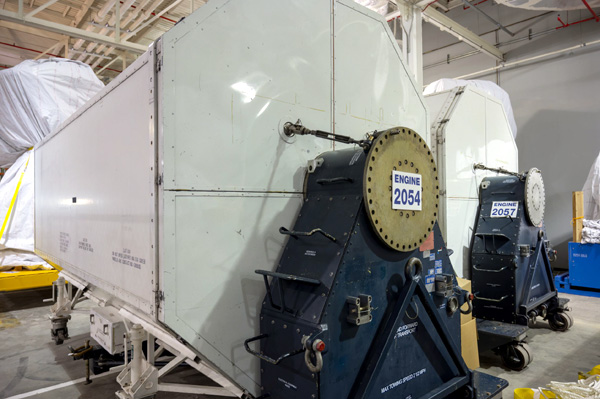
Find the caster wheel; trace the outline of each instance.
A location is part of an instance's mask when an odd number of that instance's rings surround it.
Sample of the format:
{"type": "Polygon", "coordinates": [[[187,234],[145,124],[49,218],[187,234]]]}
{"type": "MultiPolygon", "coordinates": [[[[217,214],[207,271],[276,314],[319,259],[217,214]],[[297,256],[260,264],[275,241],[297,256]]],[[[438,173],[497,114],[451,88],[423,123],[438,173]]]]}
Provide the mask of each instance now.
{"type": "Polygon", "coordinates": [[[64,331],[62,330],[61,330],[57,332],[56,343],[56,345],[60,345],[61,344],[67,339],[64,331]]]}
{"type": "Polygon", "coordinates": [[[464,388],[463,392],[463,396],[461,396],[465,399],[473,399],[475,396],[474,390],[472,386],[468,386],[468,385],[464,388]]]}
{"type": "Polygon", "coordinates": [[[59,330],[51,330],[51,336],[53,340],[54,340],[56,345],[58,345],[62,344],[65,340],[69,338],[68,336],[68,332],[65,330],[61,329],[59,330]]]}
{"type": "Polygon", "coordinates": [[[558,312],[548,317],[548,321],[551,329],[557,331],[564,332],[571,328],[573,324],[573,320],[570,315],[564,312],[558,312]]]}
{"type": "Polygon", "coordinates": [[[525,343],[520,343],[518,344],[512,344],[506,345],[501,353],[502,360],[505,366],[512,370],[519,371],[524,369],[533,361],[533,356],[530,347],[525,343]]]}

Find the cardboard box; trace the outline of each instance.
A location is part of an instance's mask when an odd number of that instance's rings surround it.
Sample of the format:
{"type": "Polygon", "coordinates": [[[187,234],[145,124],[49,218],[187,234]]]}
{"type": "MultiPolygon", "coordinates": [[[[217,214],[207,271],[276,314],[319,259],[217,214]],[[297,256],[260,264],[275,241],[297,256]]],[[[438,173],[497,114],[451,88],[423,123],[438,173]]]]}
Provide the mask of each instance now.
{"type": "Polygon", "coordinates": [[[476,325],[476,320],[474,319],[461,325],[461,348],[462,356],[467,366],[471,369],[476,369],[480,366],[479,360],[478,343],[478,339],[476,325]]]}
{"type": "MultiPolygon", "coordinates": [[[[471,293],[471,281],[463,278],[457,277],[457,282],[460,288],[467,291],[471,293]]],[[[461,325],[473,320],[472,312],[466,315],[461,313],[461,325]]],[[[461,307],[461,309],[465,310],[469,307],[467,306],[469,305],[465,304],[461,307]]]]}

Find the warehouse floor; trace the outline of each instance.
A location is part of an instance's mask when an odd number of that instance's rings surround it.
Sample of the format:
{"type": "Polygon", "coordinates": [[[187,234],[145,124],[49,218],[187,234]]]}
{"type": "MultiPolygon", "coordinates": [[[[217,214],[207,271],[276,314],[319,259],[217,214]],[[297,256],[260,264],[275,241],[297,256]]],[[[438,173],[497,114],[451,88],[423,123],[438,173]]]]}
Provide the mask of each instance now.
{"type": "MultiPolygon", "coordinates": [[[[61,399],[80,398],[88,399],[114,397],[114,392],[120,388],[115,380],[116,373],[96,377],[91,385],[84,385],[85,370],[83,361],[73,361],[68,355],[68,345],[75,347],[82,345],[89,336],[88,316],[84,313],[74,314],[69,324],[71,339],[58,347],[50,340],[47,305],[41,300],[52,296],[49,288],[11,293],[0,293],[0,398],[15,399],[33,397],[44,399],[61,397],[61,399]]],[[[508,380],[510,385],[503,398],[512,398],[512,389],[519,387],[542,387],[551,380],[566,381],[576,380],[578,371],[587,371],[600,362],[600,298],[593,298],[560,294],[571,299],[572,315],[575,321],[573,329],[566,333],[557,333],[546,328],[546,323],[540,321],[529,333],[529,344],[534,353],[534,362],[522,372],[515,372],[499,367],[499,359],[491,353],[481,355],[481,370],[508,380]]],[[[166,381],[173,382],[206,383],[205,379],[183,368],[166,381]]],[[[155,398],[209,398],[206,396],[160,393],[155,398]]],[[[92,304],[86,301],[79,308],[85,309],[92,304]]]]}

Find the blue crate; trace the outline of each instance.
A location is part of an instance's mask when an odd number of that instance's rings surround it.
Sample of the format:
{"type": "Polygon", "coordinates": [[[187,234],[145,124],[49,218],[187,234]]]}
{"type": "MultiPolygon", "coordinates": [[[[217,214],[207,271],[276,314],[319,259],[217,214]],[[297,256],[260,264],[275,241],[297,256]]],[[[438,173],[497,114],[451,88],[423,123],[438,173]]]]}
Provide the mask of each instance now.
{"type": "Polygon", "coordinates": [[[600,244],[584,244],[569,242],[569,272],[570,284],[574,286],[595,289],[600,289],[600,244]]]}
{"type": "Polygon", "coordinates": [[[555,284],[559,292],[563,292],[589,296],[600,297],[600,244],[584,244],[569,242],[569,273],[565,273],[555,277],[555,284]]]}

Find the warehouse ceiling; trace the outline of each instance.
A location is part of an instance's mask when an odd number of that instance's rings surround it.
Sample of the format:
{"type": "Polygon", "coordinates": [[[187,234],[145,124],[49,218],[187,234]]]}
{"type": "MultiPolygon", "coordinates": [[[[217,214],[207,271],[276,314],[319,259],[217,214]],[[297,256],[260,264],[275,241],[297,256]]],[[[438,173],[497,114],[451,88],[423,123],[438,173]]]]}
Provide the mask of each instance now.
{"type": "MultiPolygon", "coordinates": [[[[54,57],[63,57],[88,63],[105,83],[110,81],[146,50],[147,46],[171,28],[180,20],[205,4],[206,0],[0,0],[0,69],[11,67],[27,59],[54,57]]],[[[422,10],[423,19],[474,48],[473,52],[486,54],[499,62],[504,62],[504,55],[498,43],[488,41],[481,32],[469,30],[450,17],[454,8],[475,10],[511,36],[516,35],[483,11],[481,7],[500,4],[527,9],[530,13],[534,10],[555,10],[554,13],[575,8],[591,13],[580,21],[564,23],[558,13],[559,29],[587,21],[600,21],[600,17],[592,10],[599,5],[600,0],[463,0],[354,0],[385,16],[400,42],[401,29],[397,29],[399,16],[408,9],[402,5],[408,3],[422,10]]],[[[555,14],[540,11],[535,15],[527,15],[528,27],[548,17],[556,18],[555,14]]]]}
{"type": "Polygon", "coordinates": [[[84,62],[91,66],[100,78],[107,82],[113,78],[144,52],[147,46],[171,28],[180,20],[206,3],[201,0],[4,0],[0,0],[0,68],[8,68],[28,59],[59,56],[84,62]]]}

